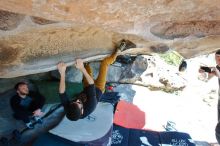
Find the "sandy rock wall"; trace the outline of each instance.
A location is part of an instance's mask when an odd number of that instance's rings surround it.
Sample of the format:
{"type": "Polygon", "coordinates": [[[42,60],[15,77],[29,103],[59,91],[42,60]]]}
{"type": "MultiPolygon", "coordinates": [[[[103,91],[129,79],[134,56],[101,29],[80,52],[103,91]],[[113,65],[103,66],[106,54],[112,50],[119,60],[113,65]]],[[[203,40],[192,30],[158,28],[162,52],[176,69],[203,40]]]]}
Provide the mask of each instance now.
{"type": "Polygon", "coordinates": [[[207,0],[187,0],[183,1],[175,0],[126,0],[118,1],[114,0],[108,1],[76,1],[62,0],[49,1],[43,0],[39,1],[35,0],[9,0],[0,2],[0,78],[8,78],[37,73],[44,72],[56,69],[56,64],[61,60],[66,62],[71,66],[76,58],[85,58],[89,61],[99,59],[111,53],[116,43],[122,39],[128,39],[137,44],[138,49],[131,50],[127,53],[138,54],[144,54],[159,53],[171,50],[176,50],[186,58],[190,58],[196,56],[213,52],[220,48],[220,0],[214,0],[211,2],[207,0]]]}

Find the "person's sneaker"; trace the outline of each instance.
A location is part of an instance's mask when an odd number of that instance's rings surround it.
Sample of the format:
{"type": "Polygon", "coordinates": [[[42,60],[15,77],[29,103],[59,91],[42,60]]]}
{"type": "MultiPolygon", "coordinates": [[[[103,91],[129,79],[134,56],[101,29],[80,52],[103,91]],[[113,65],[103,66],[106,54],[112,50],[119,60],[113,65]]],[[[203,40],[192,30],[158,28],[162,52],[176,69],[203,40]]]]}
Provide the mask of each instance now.
{"type": "Polygon", "coordinates": [[[27,128],[32,129],[34,129],[34,125],[30,122],[28,123],[26,123],[27,128]]]}
{"type": "Polygon", "coordinates": [[[34,121],[37,123],[42,124],[43,122],[43,120],[39,117],[34,117],[34,121]]]}
{"type": "Polygon", "coordinates": [[[167,125],[164,127],[166,131],[176,131],[178,130],[174,127],[176,127],[176,123],[171,121],[167,121],[167,125]]]}

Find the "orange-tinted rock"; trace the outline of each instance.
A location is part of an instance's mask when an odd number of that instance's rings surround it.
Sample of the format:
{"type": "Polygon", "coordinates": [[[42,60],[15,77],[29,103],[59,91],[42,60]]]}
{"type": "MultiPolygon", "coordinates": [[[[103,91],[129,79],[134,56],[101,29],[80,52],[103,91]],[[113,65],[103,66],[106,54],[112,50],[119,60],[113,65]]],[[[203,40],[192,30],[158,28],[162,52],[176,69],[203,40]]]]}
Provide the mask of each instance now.
{"type": "Polygon", "coordinates": [[[152,23],[156,22],[175,21],[173,22],[196,21],[202,21],[220,20],[220,4],[219,0],[212,0],[212,3],[208,0],[186,0],[182,1],[178,0],[132,0],[120,1],[116,0],[106,1],[53,1],[24,0],[22,1],[12,0],[8,1],[0,1],[0,7],[1,9],[24,14],[32,16],[36,16],[41,17],[48,20],[61,21],[67,21],[82,25],[91,26],[101,27],[107,29],[115,31],[127,32],[127,31],[141,34],[141,31],[145,31],[152,23]]]}
{"type": "Polygon", "coordinates": [[[32,21],[37,24],[41,25],[45,25],[55,23],[57,22],[45,19],[38,17],[31,17],[32,21]]]}
{"type": "Polygon", "coordinates": [[[24,18],[24,15],[14,13],[5,11],[0,11],[0,30],[6,31],[15,29],[20,23],[24,18]]]}
{"type": "Polygon", "coordinates": [[[186,58],[213,52],[220,48],[220,4],[219,0],[212,0],[212,3],[208,0],[186,0],[182,1],[178,0],[135,0],[119,1],[115,0],[107,1],[59,1],[23,0],[21,1],[13,0],[0,1],[0,8],[6,12],[0,13],[2,26],[0,32],[0,78],[8,78],[48,71],[56,69],[56,64],[62,60],[71,65],[75,58],[85,58],[87,61],[102,58],[112,52],[116,43],[122,39],[127,39],[135,43],[138,48],[130,50],[126,53],[137,54],[163,53],[171,49],[177,51],[186,58]]]}
{"type": "Polygon", "coordinates": [[[220,21],[189,21],[184,22],[163,22],[156,25],[151,28],[151,32],[157,36],[160,37],[168,39],[181,38],[187,37],[188,36],[192,36],[201,37],[213,35],[220,35],[220,21]]]}

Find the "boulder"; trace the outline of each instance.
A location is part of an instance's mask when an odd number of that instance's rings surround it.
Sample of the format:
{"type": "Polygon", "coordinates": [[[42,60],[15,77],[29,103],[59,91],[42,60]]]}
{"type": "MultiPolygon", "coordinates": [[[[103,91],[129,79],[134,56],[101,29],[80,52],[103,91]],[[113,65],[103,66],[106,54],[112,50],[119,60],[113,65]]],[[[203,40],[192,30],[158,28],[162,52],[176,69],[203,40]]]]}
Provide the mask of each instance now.
{"type": "MultiPolygon", "coordinates": [[[[71,67],[67,67],[66,72],[66,81],[70,82],[74,82],[78,83],[82,82],[82,74],[79,70],[72,66],[71,67]]],[[[60,75],[58,71],[56,70],[54,71],[52,71],[51,74],[52,76],[58,79],[60,79],[60,75]]]]}
{"type": "Polygon", "coordinates": [[[31,75],[19,77],[7,79],[5,78],[0,78],[0,83],[1,87],[0,89],[0,93],[2,93],[10,89],[14,88],[15,84],[22,81],[29,83],[31,83],[31,81],[47,80],[50,80],[51,78],[51,77],[50,73],[46,72],[48,73],[42,73],[31,75]]]}
{"type": "MultiPolygon", "coordinates": [[[[122,69],[120,64],[112,64],[114,65],[110,65],[108,69],[107,80],[109,82],[117,82],[119,80],[122,73],[122,69]]],[[[68,67],[66,71],[66,81],[71,82],[75,82],[79,83],[82,82],[82,77],[83,77],[81,72],[77,69],[75,67],[71,66],[72,67],[68,67]]],[[[90,65],[92,69],[93,73],[93,78],[94,80],[97,79],[99,73],[100,63],[101,62],[91,62],[90,65]]],[[[58,79],[60,79],[60,76],[58,71],[56,70],[57,71],[52,71],[51,74],[54,77],[58,79]]]]}
{"type": "Polygon", "coordinates": [[[35,1],[29,0],[23,1],[12,0],[8,1],[0,1],[0,9],[0,78],[10,78],[32,74],[56,70],[56,64],[60,61],[66,62],[69,66],[73,64],[76,58],[82,58],[88,61],[92,61],[101,59],[112,52],[116,43],[123,39],[127,39],[135,43],[137,48],[126,52],[134,55],[143,54],[148,54],[165,52],[172,49],[178,52],[186,58],[190,58],[200,55],[215,52],[220,46],[220,6],[218,0],[211,1],[205,0],[200,1],[194,0],[189,1],[169,0],[143,0],[137,1],[133,0],[120,2],[116,0],[110,1],[35,1]]]}
{"type": "MultiPolygon", "coordinates": [[[[177,66],[170,65],[163,61],[159,56],[158,56],[141,55],[137,56],[133,62],[127,64],[123,63],[116,62],[113,64],[109,66],[107,77],[107,82],[122,83],[136,84],[149,87],[153,90],[165,90],[163,91],[171,92],[183,89],[185,87],[187,82],[185,78],[180,75],[177,66]]],[[[70,82],[78,82],[78,83],[82,82],[82,73],[74,67],[69,67],[66,72],[66,80],[70,82]]],[[[100,62],[91,62],[90,65],[93,71],[93,78],[96,79],[97,77],[99,72],[100,62]]],[[[51,75],[58,79],[60,78],[58,71],[53,71],[51,75]]]]}
{"type": "Polygon", "coordinates": [[[181,76],[179,74],[178,67],[171,65],[170,65],[165,62],[158,56],[151,56],[143,55],[137,57],[133,64],[128,67],[123,73],[122,77],[119,82],[124,83],[136,84],[149,87],[153,90],[163,90],[169,92],[171,92],[183,89],[186,85],[187,81],[181,76]]]}

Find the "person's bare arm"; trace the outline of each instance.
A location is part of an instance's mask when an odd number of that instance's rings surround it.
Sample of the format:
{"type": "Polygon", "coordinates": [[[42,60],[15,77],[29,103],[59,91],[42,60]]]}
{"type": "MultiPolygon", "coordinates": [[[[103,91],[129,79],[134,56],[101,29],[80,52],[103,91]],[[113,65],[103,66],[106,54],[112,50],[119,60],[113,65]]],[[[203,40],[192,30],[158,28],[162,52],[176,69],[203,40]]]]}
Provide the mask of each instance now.
{"type": "Polygon", "coordinates": [[[212,79],[215,75],[212,73],[208,73],[208,79],[207,77],[208,80],[212,79]]]}
{"type": "Polygon", "coordinates": [[[210,73],[209,74],[210,77],[216,76],[216,77],[220,78],[220,74],[219,70],[215,67],[213,67],[211,68],[212,72],[210,73]]]}
{"type": "Polygon", "coordinates": [[[81,71],[85,77],[87,81],[89,84],[89,85],[94,84],[94,82],[93,78],[89,75],[84,66],[83,61],[82,59],[77,59],[76,62],[75,67],[81,71]]]}
{"type": "Polygon", "coordinates": [[[207,78],[207,80],[209,80],[213,78],[215,76],[219,78],[220,78],[220,74],[217,68],[213,67],[210,67],[212,71],[211,73],[208,73],[201,69],[200,67],[199,72],[199,73],[204,74],[206,74],[207,78]],[[207,75],[208,75],[208,76],[207,77],[207,75]]]}
{"type": "Polygon", "coordinates": [[[42,116],[44,113],[40,110],[42,109],[38,109],[34,111],[33,114],[35,116],[42,116]]]}
{"type": "Polygon", "coordinates": [[[58,70],[60,74],[60,80],[59,89],[59,93],[61,93],[61,94],[65,92],[65,78],[66,64],[64,62],[60,62],[57,66],[58,70]]]}

